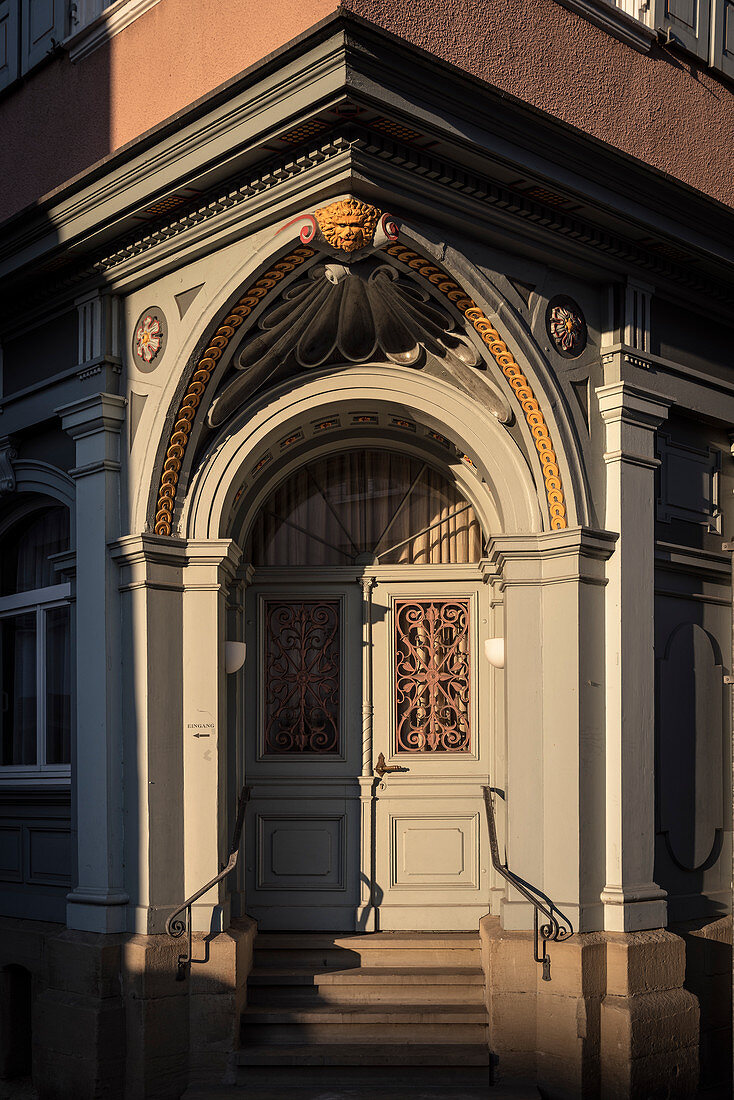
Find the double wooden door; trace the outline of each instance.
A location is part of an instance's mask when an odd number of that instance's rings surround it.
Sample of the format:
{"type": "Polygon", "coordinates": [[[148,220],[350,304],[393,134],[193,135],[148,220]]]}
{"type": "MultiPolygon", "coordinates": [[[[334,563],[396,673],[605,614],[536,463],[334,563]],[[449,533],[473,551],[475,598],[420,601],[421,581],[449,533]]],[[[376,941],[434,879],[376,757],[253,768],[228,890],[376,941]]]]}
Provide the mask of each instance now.
{"type": "Polygon", "coordinates": [[[376,570],[368,577],[333,577],[321,584],[304,575],[302,580],[259,579],[248,591],[246,611],[248,650],[244,724],[246,784],[252,789],[246,828],[246,906],[263,929],[361,931],[398,929],[473,930],[488,907],[488,854],[481,785],[488,781],[489,669],[482,657],[488,618],[487,590],[473,569],[453,570],[449,579],[441,568],[422,576],[422,570],[376,570]]]}

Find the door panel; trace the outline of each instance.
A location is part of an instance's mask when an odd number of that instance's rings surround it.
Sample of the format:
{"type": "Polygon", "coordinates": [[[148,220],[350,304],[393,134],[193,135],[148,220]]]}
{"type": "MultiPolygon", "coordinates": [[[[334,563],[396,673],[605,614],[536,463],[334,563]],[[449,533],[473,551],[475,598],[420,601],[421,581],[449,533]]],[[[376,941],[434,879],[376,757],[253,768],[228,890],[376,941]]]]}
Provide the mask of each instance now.
{"type": "Polygon", "coordinates": [[[262,585],[248,590],[246,608],[248,651],[255,658],[248,662],[245,749],[246,782],[251,789],[246,844],[246,894],[248,911],[264,929],[353,931],[359,896],[359,792],[357,780],[361,759],[361,693],[360,634],[352,626],[361,620],[357,585],[262,585]]]}
{"type": "Polygon", "coordinates": [[[487,782],[489,689],[487,663],[476,660],[488,632],[486,591],[480,583],[400,584],[390,583],[375,588],[373,641],[374,720],[373,727],[375,761],[381,752],[390,769],[375,786],[375,893],[381,929],[472,930],[488,908],[487,839],[482,807],[482,785],[487,782]]]}

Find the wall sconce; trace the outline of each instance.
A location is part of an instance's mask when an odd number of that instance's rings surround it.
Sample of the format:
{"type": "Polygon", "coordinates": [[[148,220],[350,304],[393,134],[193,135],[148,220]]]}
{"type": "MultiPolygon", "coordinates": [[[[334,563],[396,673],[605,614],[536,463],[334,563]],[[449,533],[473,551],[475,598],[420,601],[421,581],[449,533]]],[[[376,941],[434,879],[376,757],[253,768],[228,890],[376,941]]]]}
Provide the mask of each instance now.
{"type": "Polygon", "coordinates": [[[228,641],[225,644],[225,669],[227,674],[231,674],[235,673],[241,669],[245,661],[246,653],[246,645],[244,642],[228,641]]]}
{"type": "Polygon", "coordinates": [[[484,645],[486,658],[493,667],[500,669],[504,668],[505,664],[505,639],[499,637],[485,640],[484,645]]]}

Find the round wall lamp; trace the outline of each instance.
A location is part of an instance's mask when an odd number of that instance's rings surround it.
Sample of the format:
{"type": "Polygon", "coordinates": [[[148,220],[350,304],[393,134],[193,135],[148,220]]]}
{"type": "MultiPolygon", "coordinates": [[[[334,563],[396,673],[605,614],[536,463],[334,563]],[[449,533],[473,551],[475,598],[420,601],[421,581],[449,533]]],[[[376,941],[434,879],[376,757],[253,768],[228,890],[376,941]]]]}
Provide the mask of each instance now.
{"type": "Polygon", "coordinates": [[[505,662],[505,639],[499,638],[486,639],[484,643],[485,655],[489,663],[494,667],[500,669],[504,668],[505,662]]]}
{"type": "Polygon", "coordinates": [[[244,664],[246,655],[246,646],[245,642],[228,641],[225,644],[225,669],[227,674],[233,674],[240,670],[244,664]]]}

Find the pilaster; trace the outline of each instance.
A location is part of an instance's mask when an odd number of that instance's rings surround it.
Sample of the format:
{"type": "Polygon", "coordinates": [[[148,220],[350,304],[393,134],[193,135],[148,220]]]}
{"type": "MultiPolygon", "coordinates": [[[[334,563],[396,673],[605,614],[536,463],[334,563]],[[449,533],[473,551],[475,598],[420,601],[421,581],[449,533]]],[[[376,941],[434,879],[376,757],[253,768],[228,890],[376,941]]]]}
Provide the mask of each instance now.
{"type": "MultiPolygon", "coordinates": [[[[226,803],[227,781],[227,730],[225,664],[224,659],[227,634],[227,589],[234,579],[242,552],[233,541],[223,540],[191,540],[186,543],[186,563],[183,573],[183,725],[185,896],[191,895],[217,873],[228,841],[227,828],[229,807],[226,803]]],[[[192,908],[192,926],[195,931],[221,931],[229,924],[229,899],[225,891],[226,882],[202,897],[192,908]]]]}
{"type": "MultiPolygon", "coordinates": [[[[547,893],[577,931],[600,927],[601,910],[598,898],[602,883],[597,869],[603,862],[603,824],[598,809],[603,789],[603,760],[601,742],[603,723],[603,601],[604,564],[616,540],[608,532],[572,528],[538,535],[513,535],[494,538],[489,547],[488,577],[504,595],[506,774],[491,776],[492,786],[505,791],[505,814],[500,813],[500,832],[504,819],[509,867],[524,880],[547,893]]],[[[503,929],[531,929],[534,914],[529,904],[510,891],[502,906],[503,929]]]]}
{"type": "Polygon", "coordinates": [[[616,933],[663,927],[667,920],[666,894],[653,880],[654,838],[654,564],[655,473],[659,463],[655,455],[655,430],[667,417],[671,402],[658,396],[652,397],[622,381],[596,389],[601,414],[606,426],[606,527],[619,533],[619,542],[606,567],[606,882],[602,895],[605,929],[616,933]]]}
{"type": "Polygon", "coordinates": [[[120,433],[125,417],[123,397],[101,393],[58,409],[63,428],[76,442],[76,467],[70,471],[76,485],[76,552],[77,574],[76,613],[76,729],[72,768],[77,851],[78,884],[68,896],[67,923],[70,928],[93,932],[119,932],[125,929],[128,897],[123,884],[122,757],[119,675],[119,600],[115,567],[108,553],[108,541],[120,532],[120,433]]]}

